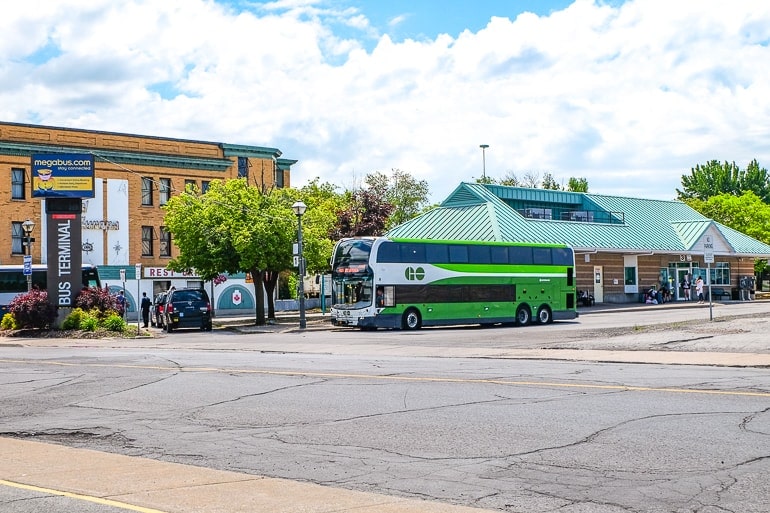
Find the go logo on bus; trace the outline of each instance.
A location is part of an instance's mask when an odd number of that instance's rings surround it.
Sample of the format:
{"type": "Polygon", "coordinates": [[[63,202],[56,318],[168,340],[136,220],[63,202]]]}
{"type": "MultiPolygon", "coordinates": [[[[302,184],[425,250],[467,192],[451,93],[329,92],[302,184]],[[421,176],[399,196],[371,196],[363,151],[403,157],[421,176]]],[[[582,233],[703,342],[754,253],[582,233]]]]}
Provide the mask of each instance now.
{"type": "Polygon", "coordinates": [[[405,270],[405,278],[410,281],[422,281],[425,277],[425,270],[421,267],[413,268],[408,266],[405,270]]]}

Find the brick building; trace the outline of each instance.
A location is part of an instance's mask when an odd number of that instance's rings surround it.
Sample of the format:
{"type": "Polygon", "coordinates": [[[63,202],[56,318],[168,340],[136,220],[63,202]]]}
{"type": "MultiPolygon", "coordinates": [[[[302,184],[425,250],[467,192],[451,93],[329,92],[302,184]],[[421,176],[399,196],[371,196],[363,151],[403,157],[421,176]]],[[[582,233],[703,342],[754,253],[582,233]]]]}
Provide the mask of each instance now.
{"type": "Polygon", "coordinates": [[[713,285],[714,299],[738,298],[742,285],[753,281],[755,259],[770,259],[770,246],[703,216],[682,202],[655,200],[494,185],[462,183],[435,209],[391,230],[387,235],[396,238],[415,238],[570,244],[575,251],[576,289],[593,294],[597,302],[622,303],[638,301],[641,293],[652,287],[669,289],[674,300],[685,299],[684,284],[686,279],[692,283],[699,276],[713,285]],[[705,260],[705,243],[710,245],[713,263],[705,260]]]}
{"type": "Polygon", "coordinates": [[[161,208],[170,197],[191,186],[204,193],[212,180],[245,177],[251,185],[267,191],[275,187],[289,187],[291,166],[297,161],[282,158],[278,148],[179,139],[56,127],[0,122],[0,234],[0,264],[22,264],[24,249],[23,223],[27,218],[35,222],[32,250],[33,263],[46,263],[44,200],[31,197],[31,155],[45,153],[88,153],[94,156],[95,182],[94,198],[83,199],[82,262],[97,265],[103,282],[116,283],[119,269],[126,269],[130,279],[134,279],[134,265],[139,262],[143,265],[142,288],[149,294],[165,289],[177,278],[183,286],[190,278],[165,271],[166,264],[178,252],[164,226],[164,212],[161,208]]]}

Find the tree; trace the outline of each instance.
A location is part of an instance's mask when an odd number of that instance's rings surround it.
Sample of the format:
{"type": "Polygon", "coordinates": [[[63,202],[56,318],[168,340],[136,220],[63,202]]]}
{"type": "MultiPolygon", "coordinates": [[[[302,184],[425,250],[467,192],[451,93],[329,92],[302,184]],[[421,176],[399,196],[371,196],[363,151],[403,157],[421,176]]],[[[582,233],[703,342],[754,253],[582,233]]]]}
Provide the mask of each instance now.
{"type": "Polygon", "coordinates": [[[358,191],[347,191],[347,206],[337,213],[338,225],[332,233],[332,238],[336,240],[347,237],[366,236],[378,236],[385,232],[387,221],[394,208],[385,198],[368,189],[359,189],[358,191]]]}
{"type": "Polygon", "coordinates": [[[508,171],[504,177],[499,181],[500,185],[507,186],[518,187],[520,186],[520,182],[514,172],[508,171]]]}
{"type": "MultiPolygon", "coordinates": [[[[705,200],[695,198],[683,200],[692,208],[704,215],[766,244],[770,244],[770,205],[762,201],[755,193],[749,191],[739,196],[724,193],[712,196],[705,200]]],[[[755,271],[760,272],[767,266],[767,260],[760,260],[755,262],[755,271]]]]}
{"type": "MultiPolygon", "coordinates": [[[[254,280],[256,303],[256,325],[265,324],[265,306],[263,289],[267,290],[265,286],[265,271],[281,271],[291,266],[291,250],[296,230],[296,217],[290,207],[289,198],[284,194],[263,194],[258,188],[250,187],[243,178],[225,181],[212,181],[206,194],[199,195],[190,190],[171,198],[164,208],[166,212],[165,223],[180,251],[179,256],[170,261],[168,267],[177,271],[189,271],[194,269],[205,282],[223,273],[249,272],[254,280]]],[[[274,318],[272,294],[268,293],[268,308],[274,318]]]]}
{"type": "Polygon", "coordinates": [[[381,172],[372,173],[366,176],[365,181],[370,191],[385,199],[389,203],[393,205],[393,209],[386,223],[386,229],[399,225],[417,216],[428,204],[428,196],[429,190],[427,181],[416,179],[406,172],[398,169],[392,169],[390,177],[381,172]]]}
{"type": "Polygon", "coordinates": [[[562,188],[560,184],[556,180],[550,172],[546,172],[542,180],[542,188],[550,190],[561,190],[562,188]]]}
{"type": "Polygon", "coordinates": [[[566,190],[572,192],[579,192],[588,193],[588,183],[586,178],[580,177],[578,178],[574,177],[570,177],[568,183],[566,190]]]}
{"type": "Polygon", "coordinates": [[[712,160],[704,165],[698,165],[691,169],[690,175],[683,175],[681,181],[683,189],[676,189],[679,200],[697,199],[706,200],[712,196],[724,193],[739,196],[746,191],[751,191],[765,203],[770,203],[770,181],[767,170],[760,167],[757,161],[753,160],[745,170],[741,170],[734,162],[727,162],[721,163],[716,160],[712,160]]]}

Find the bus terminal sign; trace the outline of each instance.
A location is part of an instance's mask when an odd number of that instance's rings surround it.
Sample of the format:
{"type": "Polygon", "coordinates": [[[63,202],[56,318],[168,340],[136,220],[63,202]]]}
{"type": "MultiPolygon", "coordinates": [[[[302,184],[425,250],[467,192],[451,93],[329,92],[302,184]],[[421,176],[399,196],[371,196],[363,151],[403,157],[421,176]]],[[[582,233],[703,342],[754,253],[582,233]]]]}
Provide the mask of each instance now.
{"type": "Polygon", "coordinates": [[[57,153],[55,154],[33,154],[31,163],[32,175],[32,187],[31,196],[39,198],[94,198],[94,157],[90,154],[57,153]]]}

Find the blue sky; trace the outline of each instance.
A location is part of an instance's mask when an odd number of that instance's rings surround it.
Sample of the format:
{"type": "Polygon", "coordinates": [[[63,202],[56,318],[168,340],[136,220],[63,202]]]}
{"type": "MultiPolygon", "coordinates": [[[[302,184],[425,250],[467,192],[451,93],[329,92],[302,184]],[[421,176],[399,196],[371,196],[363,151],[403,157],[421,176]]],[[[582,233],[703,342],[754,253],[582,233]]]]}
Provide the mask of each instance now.
{"type": "Polygon", "coordinates": [[[733,161],[743,168],[754,158],[765,168],[770,161],[770,68],[761,64],[770,61],[770,2],[703,0],[443,1],[277,0],[265,3],[248,0],[40,0],[32,10],[23,2],[5,2],[0,24],[0,120],[281,148],[285,158],[297,159],[291,182],[298,187],[315,178],[346,188],[358,187],[367,173],[399,169],[428,182],[433,201],[440,201],[462,181],[472,181],[482,174],[481,144],[486,144],[486,174],[494,178],[553,176],[563,184],[571,177],[587,178],[590,192],[661,199],[675,198],[683,174],[711,159],[733,161]]]}

